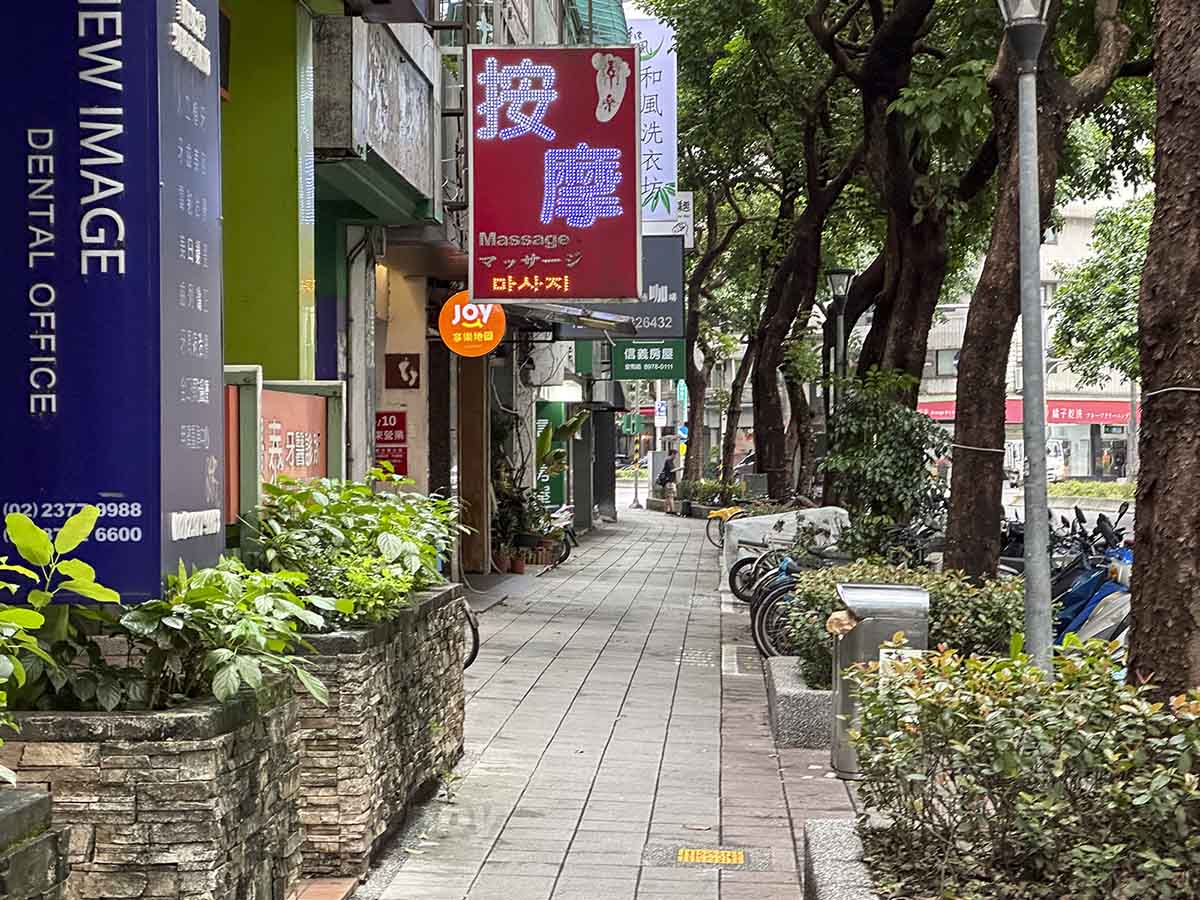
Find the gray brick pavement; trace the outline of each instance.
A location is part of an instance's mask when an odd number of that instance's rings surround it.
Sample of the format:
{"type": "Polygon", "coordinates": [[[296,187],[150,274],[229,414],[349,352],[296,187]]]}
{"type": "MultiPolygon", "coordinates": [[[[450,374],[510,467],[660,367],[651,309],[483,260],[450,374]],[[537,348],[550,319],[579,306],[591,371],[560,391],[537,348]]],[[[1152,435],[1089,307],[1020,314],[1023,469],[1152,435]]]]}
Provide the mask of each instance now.
{"type": "Polygon", "coordinates": [[[468,672],[466,753],[454,802],[446,805],[381,896],[385,900],[786,900],[800,897],[797,852],[804,818],[851,815],[843,785],[827,776],[827,753],[775,748],[768,729],[762,668],[736,646],[750,644],[745,608],[720,599],[717,551],[704,539],[703,523],[622,509],[621,521],[589,536],[565,566],[538,579],[481,618],[483,645],[477,662],[468,672]],[[679,864],[672,848],[700,849],[699,862],[679,864]],[[744,863],[732,865],[722,851],[744,851],[744,863]]]}

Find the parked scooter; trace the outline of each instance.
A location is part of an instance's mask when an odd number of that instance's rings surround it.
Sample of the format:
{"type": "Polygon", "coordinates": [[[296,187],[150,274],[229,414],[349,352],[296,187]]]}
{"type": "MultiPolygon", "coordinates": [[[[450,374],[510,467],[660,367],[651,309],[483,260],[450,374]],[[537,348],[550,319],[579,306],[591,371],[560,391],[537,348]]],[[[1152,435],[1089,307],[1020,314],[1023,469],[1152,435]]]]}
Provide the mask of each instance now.
{"type": "Polygon", "coordinates": [[[566,562],[570,555],[573,547],[578,547],[579,543],[574,525],[574,517],[575,513],[573,505],[563,505],[556,510],[550,515],[552,529],[562,531],[561,550],[559,555],[551,567],[556,567],[566,562]]]}
{"type": "MultiPolygon", "coordinates": [[[[1056,643],[1061,644],[1068,634],[1075,634],[1084,640],[1093,639],[1114,640],[1128,629],[1129,603],[1129,587],[1134,552],[1119,524],[1128,510],[1128,504],[1123,504],[1115,524],[1102,513],[1098,515],[1094,536],[1097,555],[1089,559],[1088,569],[1063,597],[1056,623],[1056,643]]],[[[1086,533],[1086,519],[1080,511],[1076,510],[1081,532],[1086,533]]]]}

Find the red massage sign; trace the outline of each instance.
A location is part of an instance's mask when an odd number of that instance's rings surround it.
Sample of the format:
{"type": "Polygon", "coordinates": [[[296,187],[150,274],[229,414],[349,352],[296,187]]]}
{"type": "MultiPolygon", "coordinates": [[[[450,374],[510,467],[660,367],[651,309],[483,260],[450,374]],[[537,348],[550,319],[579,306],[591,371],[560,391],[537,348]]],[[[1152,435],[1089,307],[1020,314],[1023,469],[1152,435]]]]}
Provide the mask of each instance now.
{"type": "Polygon", "coordinates": [[[640,133],[638,54],[634,47],[468,47],[471,236],[470,296],[473,302],[636,300],[641,288],[639,167],[640,133]]]}

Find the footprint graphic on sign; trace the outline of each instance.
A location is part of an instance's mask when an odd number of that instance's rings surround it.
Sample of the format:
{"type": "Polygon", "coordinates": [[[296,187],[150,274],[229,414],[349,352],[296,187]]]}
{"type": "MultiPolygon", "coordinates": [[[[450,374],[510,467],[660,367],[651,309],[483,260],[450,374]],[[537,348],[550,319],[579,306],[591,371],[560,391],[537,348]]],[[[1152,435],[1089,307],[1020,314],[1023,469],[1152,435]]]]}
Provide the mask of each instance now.
{"type": "Polygon", "coordinates": [[[596,119],[602,123],[611,121],[620,109],[624,99],[631,68],[627,62],[614,54],[596,52],[592,57],[592,64],[596,71],[596,82],[598,97],[596,112],[596,119]]]}

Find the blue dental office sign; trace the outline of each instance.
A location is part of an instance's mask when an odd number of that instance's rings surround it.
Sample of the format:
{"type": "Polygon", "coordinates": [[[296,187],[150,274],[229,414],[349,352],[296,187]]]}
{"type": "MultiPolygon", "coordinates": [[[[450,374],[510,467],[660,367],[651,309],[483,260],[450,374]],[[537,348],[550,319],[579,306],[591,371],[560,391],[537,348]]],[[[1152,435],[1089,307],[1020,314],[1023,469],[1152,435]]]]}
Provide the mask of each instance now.
{"type": "Polygon", "coordinates": [[[0,315],[0,509],[28,513],[41,526],[56,529],[85,503],[102,510],[95,533],[80,553],[130,603],[161,595],[161,575],[184,562],[211,564],[223,549],[224,437],[221,308],[219,25],[216,0],[57,0],[53,3],[11,4],[0,17],[9,40],[0,61],[7,123],[0,141],[0,281],[4,294],[0,315]]]}

